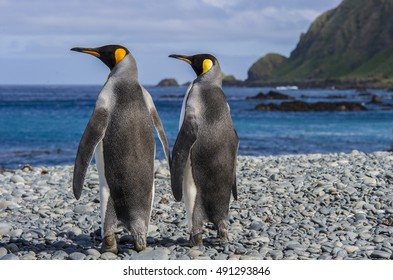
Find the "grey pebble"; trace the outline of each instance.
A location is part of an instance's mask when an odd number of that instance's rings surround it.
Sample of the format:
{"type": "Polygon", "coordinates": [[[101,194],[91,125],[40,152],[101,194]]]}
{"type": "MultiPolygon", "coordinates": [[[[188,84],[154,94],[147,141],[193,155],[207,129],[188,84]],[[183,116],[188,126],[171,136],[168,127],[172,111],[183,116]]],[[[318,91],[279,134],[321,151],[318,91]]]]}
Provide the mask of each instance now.
{"type": "Polygon", "coordinates": [[[9,234],[11,230],[11,226],[9,224],[2,222],[0,222],[0,237],[4,235],[5,235],[9,234]]]}
{"type": "Polygon", "coordinates": [[[155,250],[154,250],[146,252],[144,251],[137,254],[132,255],[131,258],[133,260],[168,260],[169,258],[168,254],[167,253],[164,249],[157,249],[155,250]]]}
{"type": "Polygon", "coordinates": [[[11,243],[7,245],[6,244],[6,249],[12,253],[16,253],[19,252],[19,248],[16,244],[12,243],[11,243]]]}
{"type": "Polygon", "coordinates": [[[12,176],[10,180],[12,181],[10,182],[17,183],[25,183],[25,179],[24,179],[19,175],[16,175],[12,176]]]}
{"type": "Polygon", "coordinates": [[[378,236],[380,235],[376,236],[373,238],[373,240],[374,242],[379,243],[383,242],[385,239],[383,236],[378,236]]]}
{"type": "Polygon", "coordinates": [[[229,256],[226,254],[220,253],[215,256],[213,256],[213,259],[216,260],[227,260],[229,256]]]}
{"type": "Polygon", "coordinates": [[[279,260],[283,259],[284,256],[282,251],[276,250],[274,250],[270,252],[270,256],[271,256],[273,260],[279,260]]]}
{"type": "Polygon", "coordinates": [[[10,233],[10,236],[13,237],[20,237],[22,235],[23,231],[22,229],[14,229],[16,230],[12,230],[10,233]]]}
{"type": "Polygon", "coordinates": [[[203,254],[203,252],[199,250],[195,249],[191,249],[188,255],[191,259],[193,259],[203,254]]]}
{"type": "Polygon", "coordinates": [[[0,260],[19,260],[19,257],[13,254],[8,254],[0,258],[0,260]]]}
{"type": "Polygon", "coordinates": [[[390,259],[390,258],[392,255],[393,254],[385,251],[380,250],[376,250],[372,252],[370,257],[374,259],[390,259]]]}
{"type": "Polygon", "coordinates": [[[37,258],[36,259],[36,254],[32,251],[29,252],[21,257],[19,258],[22,260],[36,260],[37,258]]]}
{"type": "Polygon", "coordinates": [[[93,248],[89,248],[91,249],[87,249],[85,253],[87,254],[85,255],[89,255],[92,256],[97,257],[97,258],[101,256],[101,253],[97,250],[93,248]]]}
{"type": "Polygon", "coordinates": [[[347,246],[346,245],[344,249],[347,251],[348,254],[352,254],[354,252],[359,250],[359,247],[350,245],[347,246]]]}
{"type": "Polygon", "coordinates": [[[74,207],[74,212],[79,214],[83,214],[91,212],[95,211],[94,210],[94,208],[88,205],[78,205],[74,207]]]}
{"type": "Polygon", "coordinates": [[[229,260],[250,259],[285,259],[289,260],[324,259],[392,259],[393,247],[393,227],[389,226],[393,213],[393,189],[389,187],[393,182],[393,175],[389,171],[393,163],[393,154],[386,152],[363,153],[355,151],[350,154],[283,155],[266,157],[238,156],[237,172],[239,201],[231,200],[229,212],[229,243],[221,244],[216,241],[217,229],[210,223],[203,227],[203,247],[188,247],[189,234],[184,203],[175,201],[170,191],[169,169],[165,161],[155,161],[155,196],[147,239],[148,247],[145,251],[138,253],[132,249],[132,239],[130,233],[120,228],[115,232],[120,254],[100,253],[96,248],[102,244],[100,210],[99,179],[95,165],[89,166],[84,187],[89,189],[77,202],[69,186],[72,179],[73,166],[34,167],[32,171],[4,172],[0,174],[0,243],[0,257],[13,258],[12,251],[21,259],[128,259],[172,260],[205,259],[229,260]]]}
{"type": "Polygon", "coordinates": [[[115,254],[111,252],[105,252],[101,254],[100,257],[101,259],[106,260],[116,260],[118,256],[115,254]]]}
{"type": "Polygon", "coordinates": [[[70,254],[69,257],[70,260],[84,260],[86,256],[86,255],[80,252],[74,252],[70,254]]]}
{"type": "Polygon", "coordinates": [[[6,255],[7,255],[8,252],[6,248],[2,247],[0,247],[0,258],[6,255]]]}
{"type": "Polygon", "coordinates": [[[290,242],[290,243],[286,245],[285,249],[288,250],[294,250],[305,251],[307,248],[305,246],[295,242],[290,242]]]}
{"type": "Polygon", "coordinates": [[[56,260],[65,260],[69,258],[73,260],[82,260],[77,257],[78,256],[73,255],[72,258],[64,251],[60,250],[59,251],[55,251],[52,256],[51,259],[56,260]]]}
{"type": "Polygon", "coordinates": [[[356,213],[355,216],[356,221],[366,220],[366,214],[364,213],[356,213]]]}

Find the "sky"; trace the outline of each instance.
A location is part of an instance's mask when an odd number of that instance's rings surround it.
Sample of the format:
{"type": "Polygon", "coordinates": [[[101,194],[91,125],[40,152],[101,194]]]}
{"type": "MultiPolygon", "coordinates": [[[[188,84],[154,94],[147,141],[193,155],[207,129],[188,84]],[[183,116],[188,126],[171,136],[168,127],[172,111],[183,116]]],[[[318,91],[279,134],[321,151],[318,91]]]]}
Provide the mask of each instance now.
{"type": "Polygon", "coordinates": [[[193,80],[195,75],[190,66],[182,61],[168,58],[168,54],[180,54],[191,55],[199,53],[210,53],[218,58],[223,73],[233,75],[237,78],[243,80],[247,78],[247,72],[251,65],[264,55],[273,52],[288,56],[295,47],[302,32],[306,32],[312,22],[322,13],[338,6],[341,0],[172,0],[83,0],[61,0],[0,0],[0,84],[28,85],[33,84],[65,85],[70,84],[103,84],[109,72],[108,68],[94,56],[69,51],[73,47],[96,47],[109,44],[119,44],[128,48],[137,61],[140,83],[147,85],[154,85],[164,78],[175,78],[180,84],[193,80]]]}

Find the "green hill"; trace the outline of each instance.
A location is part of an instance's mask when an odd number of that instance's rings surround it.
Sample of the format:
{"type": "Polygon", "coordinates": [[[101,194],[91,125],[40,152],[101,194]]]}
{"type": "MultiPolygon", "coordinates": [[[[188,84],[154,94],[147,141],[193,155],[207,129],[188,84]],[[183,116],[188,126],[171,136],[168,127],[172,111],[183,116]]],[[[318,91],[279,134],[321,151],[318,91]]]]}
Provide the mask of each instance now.
{"type": "Polygon", "coordinates": [[[312,82],[316,83],[328,80],[332,82],[357,85],[361,84],[376,87],[393,85],[393,0],[343,0],[341,4],[335,9],[325,12],[312,23],[307,33],[301,34],[299,42],[288,59],[284,59],[277,67],[266,67],[266,57],[262,58],[250,68],[247,82],[296,83],[312,82]]]}

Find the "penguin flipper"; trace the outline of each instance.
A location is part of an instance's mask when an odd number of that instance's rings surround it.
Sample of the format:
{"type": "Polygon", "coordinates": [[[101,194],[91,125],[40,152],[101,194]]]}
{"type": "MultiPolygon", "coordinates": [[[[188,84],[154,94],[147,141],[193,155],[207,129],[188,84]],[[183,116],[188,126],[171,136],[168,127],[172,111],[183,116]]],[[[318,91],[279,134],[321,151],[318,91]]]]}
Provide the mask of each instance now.
{"type": "Polygon", "coordinates": [[[171,186],[173,194],[176,200],[180,201],[182,198],[184,171],[191,149],[195,142],[197,138],[198,127],[197,125],[195,116],[192,114],[186,114],[182,125],[173,148],[172,155],[172,161],[170,166],[171,180],[171,186]]]}
{"type": "Polygon", "coordinates": [[[237,187],[237,183],[236,174],[234,180],[234,181],[232,185],[232,194],[235,200],[238,200],[237,187]]]}
{"type": "Polygon", "coordinates": [[[156,130],[161,143],[169,166],[171,165],[171,161],[169,147],[165,132],[161,121],[151,96],[149,92],[142,86],[141,86],[145,102],[149,110],[150,115],[156,130]]]}
{"type": "MultiPolygon", "coordinates": [[[[236,168],[237,170],[237,159],[238,151],[240,143],[239,142],[239,138],[236,130],[234,128],[234,130],[236,137],[237,146],[235,159],[234,170],[234,174],[233,176],[234,178],[232,186],[232,194],[235,200],[239,199],[238,198],[237,187],[236,168]]],[[[228,106],[229,108],[229,105],[228,106]]]]}
{"type": "Polygon", "coordinates": [[[85,177],[89,164],[93,156],[95,149],[99,142],[103,139],[109,120],[109,112],[106,108],[100,107],[95,109],[91,118],[90,119],[81,139],[78,149],[74,167],[73,180],[73,192],[76,199],[80,198],[85,177]]]}

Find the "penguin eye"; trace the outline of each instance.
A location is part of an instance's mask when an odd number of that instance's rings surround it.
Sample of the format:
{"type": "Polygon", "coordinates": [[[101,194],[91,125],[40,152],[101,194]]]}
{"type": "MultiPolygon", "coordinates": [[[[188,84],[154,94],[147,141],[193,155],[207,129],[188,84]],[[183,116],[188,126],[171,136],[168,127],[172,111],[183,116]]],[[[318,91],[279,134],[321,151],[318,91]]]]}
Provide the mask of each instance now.
{"type": "Polygon", "coordinates": [[[116,64],[117,64],[126,56],[126,52],[123,48],[119,48],[118,49],[117,48],[115,52],[115,56],[116,64]]]}
{"type": "Polygon", "coordinates": [[[202,74],[203,74],[210,70],[213,65],[213,61],[209,59],[204,59],[202,65],[202,71],[203,69],[202,74]]]}

